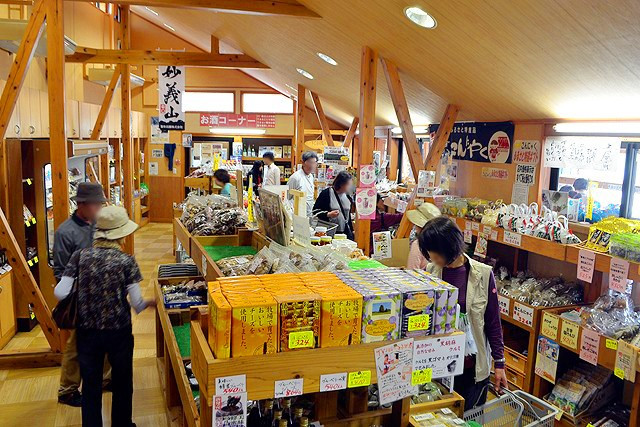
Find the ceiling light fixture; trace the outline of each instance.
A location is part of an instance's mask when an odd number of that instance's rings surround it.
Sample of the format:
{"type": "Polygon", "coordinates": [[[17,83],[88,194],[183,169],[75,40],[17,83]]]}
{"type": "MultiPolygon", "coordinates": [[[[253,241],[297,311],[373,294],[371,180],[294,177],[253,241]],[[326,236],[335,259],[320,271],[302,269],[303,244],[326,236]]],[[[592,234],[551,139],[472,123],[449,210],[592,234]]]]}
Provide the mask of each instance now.
{"type": "Polygon", "coordinates": [[[404,13],[407,18],[411,21],[417,25],[424,28],[431,29],[435,28],[437,25],[435,18],[425,11],[419,7],[415,6],[405,8],[404,13]]]}
{"type": "Polygon", "coordinates": [[[248,128],[209,128],[209,132],[214,134],[231,135],[262,135],[266,133],[266,129],[248,128]]]}
{"type": "Polygon", "coordinates": [[[336,61],[331,57],[323,53],[319,52],[316,54],[323,60],[329,64],[335,66],[337,65],[337,61],[336,61]]]}
{"type": "Polygon", "coordinates": [[[164,26],[174,32],[176,31],[175,28],[170,25],[166,23],[163,23],[164,26]]]}
{"type": "Polygon", "coordinates": [[[314,79],[313,75],[306,71],[306,70],[299,68],[297,68],[297,72],[304,76],[305,77],[312,80],[314,79]]]}
{"type": "Polygon", "coordinates": [[[150,12],[156,16],[159,16],[159,13],[154,10],[150,8],[145,6],[145,9],[150,12]]]}
{"type": "MultiPolygon", "coordinates": [[[[414,133],[417,135],[427,134],[428,132],[428,127],[426,126],[414,126],[413,129],[414,133]]],[[[403,130],[399,127],[395,127],[390,130],[394,134],[401,134],[403,130]]]]}
{"type": "Polygon", "coordinates": [[[610,121],[604,121],[602,122],[573,122],[557,123],[553,128],[557,133],[572,134],[640,134],[640,122],[610,121]]]}

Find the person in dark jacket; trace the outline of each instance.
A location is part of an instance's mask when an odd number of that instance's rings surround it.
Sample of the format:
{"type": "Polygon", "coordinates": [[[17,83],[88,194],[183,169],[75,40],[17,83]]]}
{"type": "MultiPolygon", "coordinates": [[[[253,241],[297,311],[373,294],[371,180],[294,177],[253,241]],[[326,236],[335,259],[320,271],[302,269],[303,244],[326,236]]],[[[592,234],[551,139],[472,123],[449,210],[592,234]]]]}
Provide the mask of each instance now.
{"type": "Polygon", "coordinates": [[[319,219],[337,224],[336,233],[342,233],[346,234],[348,239],[354,240],[354,229],[350,214],[353,201],[348,195],[352,190],[353,177],[347,171],[341,171],[335,178],[331,187],[327,188],[320,193],[313,207],[313,212],[319,219]]]}
{"type": "Polygon", "coordinates": [[[254,162],[252,169],[248,172],[247,177],[247,181],[246,185],[247,191],[249,188],[249,178],[252,177],[253,189],[254,194],[258,196],[258,189],[262,186],[263,168],[263,162],[259,160],[254,162]]]}
{"type": "Polygon", "coordinates": [[[373,252],[373,233],[378,232],[388,231],[390,227],[394,226],[400,223],[403,217],[403,213],[390,214],[386,212],[386,208],[384,204],[384,199],[378,192],[377,196],[376,213],[375,218],[370,223],[370,228],[371,238],[370,251],[373,252]]]}
{"type": "MultiPolygon", "coordinates": [[[[56,281],[59,282],[72,255],[76,251],[92,246],[96,219],[104,203],[107,202],[100,184],[96,183],[83,182],[78,185],[77,194],[72,198],[77,204],[77,210],[64,222],[59,226],[54,235],[53,256],[53,268],[56,281]]],[[[79,391],[81,379],[76,343],[76,331],[72,330],[70,334],[63,356],[60,382],[58,394],[58,399],[60,403],[76,407],[80,407],[82,397],[79,391]]],[[[105,363],[103,387],[108,390],[110,386],[110,364],[105,363]]]]}

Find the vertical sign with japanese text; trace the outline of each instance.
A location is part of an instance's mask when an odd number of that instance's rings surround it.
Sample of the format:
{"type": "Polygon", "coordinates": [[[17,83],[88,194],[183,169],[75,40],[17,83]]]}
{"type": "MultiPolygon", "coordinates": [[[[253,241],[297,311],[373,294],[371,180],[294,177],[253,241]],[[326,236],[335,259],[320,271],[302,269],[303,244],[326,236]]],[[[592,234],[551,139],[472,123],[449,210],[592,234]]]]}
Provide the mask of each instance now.
{"type": "Polygon", "coordinates": [[[178,130],[185,130],[185,114],[182,108],[182,98],[185,88],[185,68],[180,66],[158,66],[158,79],[159,99],[158,103],[159,115],[159,127],[161,131],[178,130]]]}

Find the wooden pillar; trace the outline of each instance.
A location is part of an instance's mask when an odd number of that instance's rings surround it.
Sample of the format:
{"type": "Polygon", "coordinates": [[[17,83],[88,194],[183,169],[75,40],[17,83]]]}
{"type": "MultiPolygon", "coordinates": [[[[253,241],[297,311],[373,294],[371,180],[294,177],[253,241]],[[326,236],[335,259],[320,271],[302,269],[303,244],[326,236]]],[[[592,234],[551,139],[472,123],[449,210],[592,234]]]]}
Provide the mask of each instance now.
{"type": "Polygon", "coordinates": [[[296,107],[295,145],[295,149],[293,151],[295,155],[293,168],[295,172],[296,164],[302,163],[301,159],[304,151],[304,116],[306,108],[305,104],[306,102],[306,89],[303,85],[298,85],[298,97],[296,107]]]}
{"type": "Polygon", "coordinates": [[[355,135],[359,123],[359,119],[358,117],[354,117],[345,137],[345,138],[342,144],[343,147],[349,147],[351,144],[355,135]]]}
{"type": "Polygon", "coordinates": [[[323,137],[327,146],[332,146],[341,145],[334,142],[329,125],[329,123],[324,112],[320,99],[317,93],[311,91],[311,95],[313,104],[315,109],[318,120],[320,124],[323,137]]]}
{"type": "Polygon", "coordinates": [[[52,181],[53,211],[54,227],[56,228],[69,217],[69,192],[68,169],[67,163],[68,157],[66,134],[65,74],[64,31],[63,0],[45,0],[46,6],[47,36],[47,65],[50,135],[49,139],[52,181]]]}
{"type": "MultiPolygon", "coordinates": [[[[359,148],[358,152],[359,156],[358,166],[372,164],[375,141],[375,116],[377,80],[377,70],[378,56],[377,52],[368,47],[363,47],[361,59],[360,92],[360,102],[359,117],[360,121],[359,148]]],[[[361,249],[367,254],[369,253],[370,239],[370,220],[366,220],[358,219],[356,225],[356,241],[361,249]]]]}
{"type": "MultiPolygon", "coordinates": [[[[133,182],[134,172],[134,152],[133,141],[131,137],[131,85],[130,81],[131,69],[131,65],[127,64],[121,64],[121,97],[122,115],[121,122],[122,129],[123,161],[123,200],[124,206],[131,220],[135,220],[134,215],[133,196],[134,186],[133,182]]],[[[130,6],[122,6],[121,24],[122,42],[123,49],[130,49],[130,6]]],[[[126,238],[124,250],[128,253],[133,255],[134,249],[134,236],[131,235],[126,238]]]]}

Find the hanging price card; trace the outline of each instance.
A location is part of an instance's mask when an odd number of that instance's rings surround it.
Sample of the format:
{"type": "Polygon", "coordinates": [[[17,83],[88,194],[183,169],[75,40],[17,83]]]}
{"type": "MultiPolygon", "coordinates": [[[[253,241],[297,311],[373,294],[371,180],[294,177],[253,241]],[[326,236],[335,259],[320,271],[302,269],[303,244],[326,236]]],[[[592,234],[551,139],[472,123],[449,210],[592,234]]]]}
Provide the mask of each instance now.
{"type": "Polygon", "coordinates": [[[492,229],[490,226],[484,225],[483,228],[483,233],[489,236],[491,235],[492,229]]]}
{"type": "Polygon", "coordinates": [[[578,349],[579,325],[568,321],[563,321],[562,326],[560,340],[561,343],[573,349],[578,349]]]}
{"type": "Polygon", "coordinates": [[[582,332],[579,357],[597,367],[598,359],[600,336],[597,332],[587,328],[583,328],[582,332]]]}
{"type": "Polygon", "coordinates": [[[206,256],[204,255],[202,255],[201,260],[201,272],[204,278],[205,277],[206,279],[207,273],[207,263],[206,256]]]}
{"type": "Polygon", "coordinates": [[[615,370],[614,373],[619,377],[632,382],[635,382],[637,357],[638,355],[635,347],[625,341],[620,340],[618,344],[618,348],[616,352],[615,370]],[[621,371],[623,376],[617,374],[621,371]]]}
{"type": "Polygon", "coordinates": [[[350,372],[348,375],[348,382],[347,386],[350,388],[368,386],[371,384],[371,371],[369,370],[364,371],[350,372]]]}
{"type": "Polygon", "coordinates": [[[624,374],[625,376],[624,370],[619,368],[615,368],[614,371],[614,375],[619,378],[624,380],[624,374]]]}
{"type": "Polygon", "coordinates": [[[606,341],[606,348],[616,350],[618,349],[618,341],[613,339],[607,338],[606,341]]]}
{"type": "Polygon", "coordinates": [[[432,381],[432,371],[431,367],[426,369],[413,371],[411,381],[412,386],[421,385],[432,381]]]}
{"type": "Polygon", "coordinates": [[[587,250],[581,249],[578,256],[577,273],[577,279],[590,283],[592,282],[593,275],[594,271],[595,261],[595,253],[591,251],[587,250]]]}
{"type": "Polygon", "coordinates": [[[320,380],[320,392],[327,392],[345,389],[347,388],[347,373],[339,373],[335,374],[321,375],[320,380]]]}
{"type": "Polygon", "coordinates": [[[518,303],[514,303],[513,314],[513,319],[527,326],[532,327],[533,323],[533,318],[534,310],[532,307],[528,307],[522,304],[518,303]]]}
{"type": "Polygon", "coordinates": [[[554,340],[557,340],[559,325],[559,317],[550,313],[545,312],[542,319],[541,333],[545,336],[554,340]]]}
{"type": "Polygon", "coordinates": [[[610,263],[609,288],[619,292],[626,293],[627,287],[627,283],[629,268],[629,262],[625,260],[618,258],[612,257],[610,263]]]}
{"type": "Polygon", "coordinates": [[[510,301],[507,297],[500,295],[498,295],[499,309],[500,313],[506,316],[510,316],[509,309],[510,301]]]}
{"type": "Polygon", "coordinates": [[[417,331],[426,330],[430,329],[430,314],[422,314],[420,315],[414,315],[408,317],[408,331],[417,331]]]}
{"type": "Polygon", "coordinates": [[[465,230],[472,230],[472,228],[471,221],[465,221],[465,230]]]}
{"type": "Polygon", "coordinates": [[[306,348],[313,348],[315,343],[313,331],[302,331],[298,332],[291,332],[289,335],[289,349],[306,348]]]}
{"type": "Polygon", "coordinates": [[[472,230],[470,229],[465,229],[463,233],[464,241],[465,243],[470,244],[472,243],[472,235],[473,237],[472,230]]]}
{"type": "Polygon", "coordinates": [[[496,230],[492,230],[490,235],[490,239],[494,241],[498,241],[498,231],[496,230]]]}
{"type": "Polygon", "coordinates": [[[303,378],[298,379],[291,379],[287,380],[275,381],[275,389],[274,398],[282,398],[296,396],[303,394],[303,378]]]}
{"type": "Polygon", "coordinates": [[[505,230],[504,233],[503,239],[504,243],[514,246],[520,247],[521,245],[521,234],[508,231],[505,230]]]}
{"type": "Polygon", "coordinates": [[[479,231],[480,227],[480,224],[477,222],[471,222],[471,227],[473,231],[479,231]]]}
{"type": "Polygon", "coordinates": [[[216,378],[215,383],[216,391],[216,395],[233,394],[246,392],[246,375],[242,374],[242,375],[229,376],[216,378]]]}

